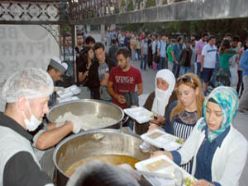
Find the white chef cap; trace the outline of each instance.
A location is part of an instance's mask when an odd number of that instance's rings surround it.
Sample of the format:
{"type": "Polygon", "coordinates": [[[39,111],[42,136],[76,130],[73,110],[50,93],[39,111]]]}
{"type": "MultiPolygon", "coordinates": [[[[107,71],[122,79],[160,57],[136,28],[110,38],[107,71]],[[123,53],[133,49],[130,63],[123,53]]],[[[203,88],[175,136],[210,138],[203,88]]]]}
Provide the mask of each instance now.
{"type": "Polygon", "coordinates": [[[58,57],[52,57],[50,60],[49,65],[51,66],[62,73],[63,75],[64,73],[68,68],[68,65],[60,60],[58,57]]]}

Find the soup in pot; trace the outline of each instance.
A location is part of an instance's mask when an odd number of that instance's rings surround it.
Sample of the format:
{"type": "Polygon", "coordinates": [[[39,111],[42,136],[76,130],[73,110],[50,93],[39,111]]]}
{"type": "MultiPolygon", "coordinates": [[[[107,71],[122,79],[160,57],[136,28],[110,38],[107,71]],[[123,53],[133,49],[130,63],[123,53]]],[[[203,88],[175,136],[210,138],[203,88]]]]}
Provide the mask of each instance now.
{"type": "Polygon", "coordinates": [[[97,156],[93,156],[86,158],[85,158],[72,164],[65,172],[66,176],[70,177],[75,171],[77,168],[88,162],[93,160],[97,160],[114,165],[127,164],[131,165],[134,169],[135,162],[136,163],[141,160],[139,160],[131,156],[125,155],[95,155],[97,156]]]}

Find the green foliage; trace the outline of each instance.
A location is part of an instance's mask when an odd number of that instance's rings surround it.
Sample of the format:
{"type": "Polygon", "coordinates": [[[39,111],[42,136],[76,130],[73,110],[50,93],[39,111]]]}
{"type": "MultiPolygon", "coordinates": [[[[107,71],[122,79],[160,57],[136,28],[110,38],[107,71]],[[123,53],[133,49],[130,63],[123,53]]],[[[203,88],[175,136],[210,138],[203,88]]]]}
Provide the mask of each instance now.
{"type": "Polygon", "coordinates": [[[126,2],[127,1],[123,0],[121,1],[121,5],[120,5],[122,8],[126,6],[126,2]]]}
{"type": "Polygon", "coordinates": [[[152,7],[156,6],[156,1],[154,0],[147,0],[146,4],[146,8],[152,7]]]}
{"type": "Polygon", "coordinates": [[[88,13],[89,17],[96,17],[96,11],[92,10],[89,10],[88,13]]]}
{"type": "Polygon", "coordinates": [[[122,30],[126,30],[138,33],[143,32],[143,31],[149,33],[165,33],[169,35],[173,35],[177,33],[181,33],[189,35],[192,34],[196,34],[200,36],[202,33],[207,32],[215,35],[219,38],[221,38],[225,33],[229,33],[233,35],[238,35],[243,41],[248,35],[248,23],[246,19],[224,19],[220,20],[216,20],[196,21],[187,21],[179,22],[181,21],[174,22],[144,23],[132,24],[122,25],[122,30]],[[235,29],[238,28],[240,29],[235,29]]]}
{"type": "Polygon", "coordinates": [[[128,0],[128,3],[127,10],[130,11],[134,10],[134,5],[132,0],[128,0]]]}
{"type": "Polygon", "coordinates": [[[66,33],[71,33],[71,29],[70,25],[66,24],[62,24],[64,25],[61,25],[60,29],[60,33],[63,35],[66,33]]]}

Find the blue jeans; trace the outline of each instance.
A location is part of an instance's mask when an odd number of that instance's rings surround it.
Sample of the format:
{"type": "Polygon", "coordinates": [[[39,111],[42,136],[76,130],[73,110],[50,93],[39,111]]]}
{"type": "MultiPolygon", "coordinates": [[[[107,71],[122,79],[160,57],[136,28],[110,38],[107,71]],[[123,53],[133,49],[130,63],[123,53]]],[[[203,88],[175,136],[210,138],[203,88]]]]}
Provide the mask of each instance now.
{"type": "Polygon", "coordinates": [[[173,72],[175,77],[178,78],[179,75],[180,65],[174,62],[173,63],[173,67],[172,72],[173,72]]]}
{"type": "Polygon", "coordinates": [[[201,70],[200,72],[201,67],[201,63],[199,62],[196,63],[197,66],[196,73],[198,76],[199,77],[201,77],[201,70]]]}
{"type": "Polygon", "coordinates": [[[187,67],[181,66],[180,69],[180,74],[179,72],[180,76],[189,72],[191,72],[191,67],[187,67]]]}
{"type": "Polygon", "coordinates": [[[141,58],[140,69],[142,69],[146,70],[146,68],[148,57],[147,59],[148,55],[143,55],[141,58]]]}
{"type": "Polygon", "coordinates": [[[168,64],[166,62],[166,58],[164,57],[160,57],[159,65],[158,66],[158,70],[165,69],[163,68],[168,68],[168,64]]]}

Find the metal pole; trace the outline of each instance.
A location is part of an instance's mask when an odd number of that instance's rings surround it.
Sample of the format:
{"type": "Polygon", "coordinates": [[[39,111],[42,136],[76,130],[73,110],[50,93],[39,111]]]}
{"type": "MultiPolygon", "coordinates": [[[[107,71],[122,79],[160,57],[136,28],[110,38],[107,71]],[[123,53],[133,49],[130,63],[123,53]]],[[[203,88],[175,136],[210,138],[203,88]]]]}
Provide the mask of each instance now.
{"type": "Polygon", "coordinates": [[[73,62],[72,60],[73,64],[73,78],[74,82],[72,83],[76,83],[77,81],[76,65],[76,60],[75,55],[76,57],[75,52],[75,40],[76,32],[75,25],[71,25],[71,29],[72,41],[72,50],[73,62]]]}

